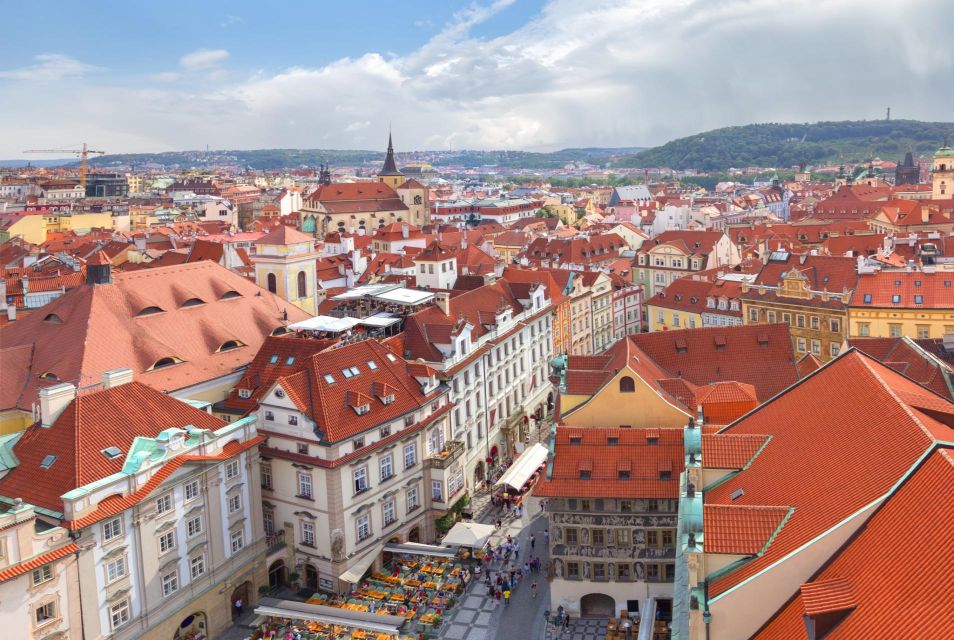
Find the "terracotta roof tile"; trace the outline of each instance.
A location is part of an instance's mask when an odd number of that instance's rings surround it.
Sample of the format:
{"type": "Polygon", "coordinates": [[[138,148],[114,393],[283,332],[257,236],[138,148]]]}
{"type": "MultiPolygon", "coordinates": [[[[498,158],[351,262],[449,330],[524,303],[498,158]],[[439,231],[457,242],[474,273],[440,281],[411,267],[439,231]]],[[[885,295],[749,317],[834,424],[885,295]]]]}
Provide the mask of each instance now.
{"type": "Polygon", "coordinates": [[[859,277],[854,293],[851,298],[851,306],[859,309],[869,307],[880,308],[953,310],[954,306],[954,273],[942,271],[933,273],[897,271],[880,271],[872,274],[864,274],[859,277]]]}
{"type": "Polygon", "coordinates": [[[791,511],[790,507],[718,505],[706,504],[704,508],[703,518],[704,530],[704,548],[706,553],[751,555],[758,554],[768,545],[791,511]]]}
{"type": "Polygon", "coordinates": [[[793,506],[795,511],[764,554],[710,582],[710,594],[717,595],[754,575],[887,493],[912,465],[937,440],[951,441],[954,435],[954,405],[863,354],[853,349],[719,433],[773,436],[748,467],[705,493],[706,505],[793,506]],[[933,408],[927,411],[913,406],[899,395],[931,398],[933,408]],[[732,500],[732,494],[742,488],[745,494],[732,500]]]}
{"type": "Polygon", "coordinates": [[[0,571],[0,582],[6,581],[31,571],[51,562],[61,559],[73,553],[77,553],[80,549],[76,544],[71,542],[54,550],[41,554],[23,562],[6,567],[0,571]]]}
{"type": "Polygon", "coordinates": [[[950,532],[954,522],[954,493],[950,489],[954,481],[954,457],[950,448],[937,448],[905,481],[870,518],[863,526],[775,615],[754,637],[760,640],[787,640],[805,635],[804,615],[822,615],[829,612],[847,613],[828,637],[834,640],[864,640],[889,635],[894,638],[954,638],[954,618],[951,614],[951,590],[954,583],[954,563],[950,562],[950,532]],[[897,545],[911,536],[916,531],[918,553],[900,553],[897,545]]]}
{"type": "Polygon", "coordinates": [[[722,433],[723,434],[702,435],[702,461],[705,468],[722,469],[743,469],[769,440],[771,436],[722,433]]]}

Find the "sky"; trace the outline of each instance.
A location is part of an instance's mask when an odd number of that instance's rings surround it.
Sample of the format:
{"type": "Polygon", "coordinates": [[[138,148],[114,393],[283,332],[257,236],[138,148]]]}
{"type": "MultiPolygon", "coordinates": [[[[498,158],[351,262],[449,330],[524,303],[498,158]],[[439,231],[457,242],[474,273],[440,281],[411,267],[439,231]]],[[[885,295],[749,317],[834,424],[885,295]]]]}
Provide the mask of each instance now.
{"type": "Polygon", "coordinates": [[[276,3],[204,0],[68,2],[7,3],[0,47],[0,159],[26,158],[24,149],[73,148],[84,141],[110,153],[213,149],[300,148],[384,149],[390,126],[397,150],[462,148],[547,150],[586,146],[649,146],[716,127],[754,123],[883,118],[889,105],[894,118],[954,121],[954,0],[480,0],[465,3],[446,0],[317,2],[292,0],[276,3]]]}

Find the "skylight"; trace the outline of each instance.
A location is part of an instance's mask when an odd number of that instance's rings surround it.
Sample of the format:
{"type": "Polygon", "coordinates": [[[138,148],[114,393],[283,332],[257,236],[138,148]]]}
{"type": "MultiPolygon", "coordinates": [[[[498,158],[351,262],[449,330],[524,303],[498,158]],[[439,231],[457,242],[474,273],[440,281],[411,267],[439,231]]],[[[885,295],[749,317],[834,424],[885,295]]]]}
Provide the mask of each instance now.
{"type": "Polygon", "coordinates": [[[139,311],[135,316],[140,317],[160,313],[164,311],[163,309],[157,306],[148,306],[139,311]]]}
{"type": "Polygon", "coordinates": [[[43,459],[40,464],[41,468],[48,469],[54,464],[56,460],[56,456],[52,454],[47,454],[43,459]]]}
{"type": "Polygon", "coordinates": [[[341,370],[342,373],[347,380],[355,375],[351,372],[350,368],[346,368],[341,370]]]}
{"type": "Polygon", "coordinates": [[[286,366],[290,366],[295,362],[295,358],[294,356],[290,356],[286,359],[285,364],[286,366]]]}
{"type": "Polygon", "coordinates": [[[122,452],[118,447],[114,446],[110,446],[102,450],[102,452],[108,459],[112,460],[117,458],[121,456],[122,452]]]}
{"type": "Polygon", "coordinates": [[[396,357],[392,354],[388,353],[386,357],[392,362],[396,362],[396,357]]]}
{"type": "Polygon", "coordinates": [[[378,367],[375,361],[371,360],[367,361],[367,363],[370,370],[376,370],[378,367]]]}
{"type": "Polygon", "coordinates": [[[335,380],[332,374],[328,373],[325,373],[323,377],[325,381],[326,382],[330,384],[334,384],[335,380]]]}
{"type": "Polygon", "coordinates": [[[269,364],[276,364],[280,356],[276,355],[272,355],[269,359],[269,364]]]}

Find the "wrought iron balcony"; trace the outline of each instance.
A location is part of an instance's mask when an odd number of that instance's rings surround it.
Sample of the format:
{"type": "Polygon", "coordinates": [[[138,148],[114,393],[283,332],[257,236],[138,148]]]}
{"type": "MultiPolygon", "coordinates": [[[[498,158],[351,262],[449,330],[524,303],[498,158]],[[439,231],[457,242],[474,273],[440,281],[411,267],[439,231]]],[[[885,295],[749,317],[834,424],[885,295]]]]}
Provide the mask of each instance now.
{"type": "Polygon", "coordinates": [[[448,468],[451,464],[461,456],[464,450],[464,442],[457,440],[450,440],[445,442],[445,446],[441,451],[431,455],[426,459],[427,463],[431,468],[444,469],[448,468]]]}

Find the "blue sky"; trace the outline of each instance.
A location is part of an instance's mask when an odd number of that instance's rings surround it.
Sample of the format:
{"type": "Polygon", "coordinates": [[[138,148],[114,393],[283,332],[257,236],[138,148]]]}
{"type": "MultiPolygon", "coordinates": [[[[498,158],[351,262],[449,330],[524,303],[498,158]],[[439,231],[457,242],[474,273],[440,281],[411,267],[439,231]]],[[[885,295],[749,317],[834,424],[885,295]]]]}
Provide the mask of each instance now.
{"type": "Polygon", "coordinates": [[[880,118],[889,104],[896,118],[952,120],[954,54],[948,29],[954,21],[954,2],[946,0],[576,0],[374,1],[265,3],[200,1],[67,3],[56,1],[6,3],[5,28],[0,44],[0,158],[17,158],[27,148],[68,146],[83,141],[111,152],[159,151],[204,148],[383,148],[390,122],[398,149],[471,148],[556,149],[569,146],[647,146],[714,127],[748,123],[880,118]]]}

